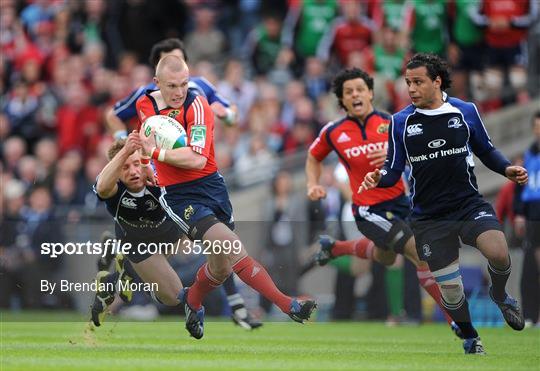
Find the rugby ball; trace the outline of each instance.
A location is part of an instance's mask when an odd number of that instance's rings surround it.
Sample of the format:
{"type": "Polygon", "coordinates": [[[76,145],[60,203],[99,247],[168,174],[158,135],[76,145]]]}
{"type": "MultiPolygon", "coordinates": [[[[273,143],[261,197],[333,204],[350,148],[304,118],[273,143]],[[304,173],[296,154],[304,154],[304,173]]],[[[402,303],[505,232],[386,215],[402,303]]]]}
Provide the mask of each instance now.
{"type": "Polygon", "coordinates": [[[184,147],[187,145],[187,136],[184,127],[177,121],[169,116],[161,115],[156,115],[154,116],[150,116],[144,123],[142,127],[145,136],[150,136],[152,128],[154,129],[155,140],[158,147],[166,149],[172,149],[184,147]]]}

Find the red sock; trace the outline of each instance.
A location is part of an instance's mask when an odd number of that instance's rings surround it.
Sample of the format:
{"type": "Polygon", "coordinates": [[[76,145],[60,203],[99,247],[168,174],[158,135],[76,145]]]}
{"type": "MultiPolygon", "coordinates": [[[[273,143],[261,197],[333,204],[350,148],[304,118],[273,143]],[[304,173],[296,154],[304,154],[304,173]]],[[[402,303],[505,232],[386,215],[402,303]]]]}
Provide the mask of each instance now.
{"type": "Polygon", "coordinates": [[[234,272],[240,277],[240,279],[275,304],[285,313],[289,313],[292,298],[282,293],[276,286],[264,267],[250,256],[246,256],[239,261],[232,267],[234,272]]]}
{"type": "Polygon", "coordinates": [[[441,303],[441,295],[439,287],[436,283],[435,279],[428,267],[424,268],[417,268],[417,276],[421,285],[435,301],[439,306],[443,312],[443,313],[448,324],[450,324],[453,320],[447,313],[441,303]]]}
{"type": "Polygon", "coordinates": [[[222,284],[212,276],[208,268],[208,264],[204,263],[199,269],[196,276],[195,281],[189,289],[187,301],[189,305],[192,309],[196,310],[200,309],[202,305],[202,301],[207,294],[211,291],[217,287],[218,287],[222,284]]]}
{"type": "Polygon", "coordinates": [[[349,255],[356,256],[363,259],[372,259],[373,253],[374,245],[372,241],[366,238],[363,238],[358,240],[340,241],[336,241],[332,249],[332,255],[335,256],[349,255]]]}

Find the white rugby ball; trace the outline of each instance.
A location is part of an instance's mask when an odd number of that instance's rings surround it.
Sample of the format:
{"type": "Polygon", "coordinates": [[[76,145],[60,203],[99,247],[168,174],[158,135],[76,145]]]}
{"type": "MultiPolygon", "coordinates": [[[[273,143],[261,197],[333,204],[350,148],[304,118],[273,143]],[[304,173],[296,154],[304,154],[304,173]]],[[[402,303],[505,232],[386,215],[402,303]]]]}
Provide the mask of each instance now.
{"type": "Polygon", "coordinates": [[[144,133],[147,137],[150,136],[152,127],[154,130],[155,140],[158,147],[166,149],[172,149],[184,147],[187,145],[187,136],[184,127],[177,121],[169,116],[161,115],[157,115],[153,116],[150,116],[144,123],[142,127],[144,133]]]}

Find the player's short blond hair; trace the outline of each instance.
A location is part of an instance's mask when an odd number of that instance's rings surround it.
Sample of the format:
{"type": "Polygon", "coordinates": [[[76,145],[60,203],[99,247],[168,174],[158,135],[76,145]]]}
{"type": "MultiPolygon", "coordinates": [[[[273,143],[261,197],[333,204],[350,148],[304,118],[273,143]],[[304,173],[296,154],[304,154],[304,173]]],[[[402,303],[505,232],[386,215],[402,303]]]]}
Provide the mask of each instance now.
{"type": "Polygon", "coordinates": [[[180,72],[188,68],[186,62],[182,59],[174,55],[167,55],[161,59],[158,63],[156,67],[156,77],[158,77],[162,74],[165,69],[167,69],[175,73],[180,72]]]}

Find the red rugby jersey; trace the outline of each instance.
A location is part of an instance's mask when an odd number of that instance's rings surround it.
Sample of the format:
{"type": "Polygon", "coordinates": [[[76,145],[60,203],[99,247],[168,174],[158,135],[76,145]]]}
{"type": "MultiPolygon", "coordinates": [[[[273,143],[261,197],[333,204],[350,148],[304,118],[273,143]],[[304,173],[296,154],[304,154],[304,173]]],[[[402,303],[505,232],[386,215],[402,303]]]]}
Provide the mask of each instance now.
{"type": "Polygon", "coordinates": [[[155,99],[150,95],[152,91],[148,91],[136,102],[137,113],[139,120],[139,131],[143,122],[149,117],[155,115],[166,115],[173,118],[183,125],[187,133],[188,145],[195,152],[207,158],[207,163],[203,169],[189,169],[176,167],[159,161],[154,161],[160,186],[165,186],[183,183],[195,180],[211,174],[218,170],[215,160],[213,137],[214,127],[214,114],[205,98],[188,91],[185,102],[180,108],[174,109],[169,107],[159,110],[155,99]]]}
{"type": "Polygon", "coordinates": [[[501,30],[494,30],[488,27],[485,31],[485,39],[488,46],[499,48],[507,48],[519,46],[527,37],[528,28],[533,21],[534,17],[531,10],[532,2],[537,0],[484,0],[481,5],[481,10],[489,19],[504,18],[512,22],[511,26],[507,29],[501,30]]]}
{"type": "Polygon", "coordinates": [[[368,163],[373,160],[366,157],[368,153],[376,149],[388,148],[388,129],[390,121],[390,117],[382,113],[374,111],[366,118],[364,126],[359,119],[348,116],[338,121],[331,122],[324,127],[309,149],[310,153],[320,162],[333,150],[337,153],[340,161],[347,171],[352,192],[353,203],[357,205],[373,205],[396,198],[405,191],[403,179],[390,188],[377,188],[359,193],[358,190],[368,172],[372,171],[376,168],[368,163]]]}

